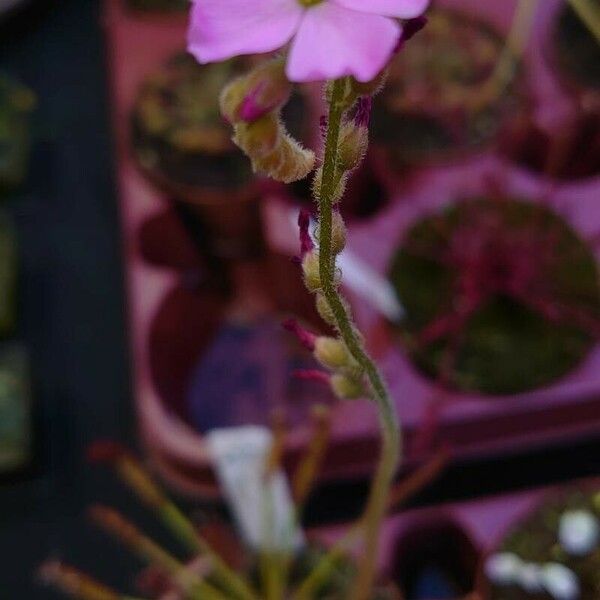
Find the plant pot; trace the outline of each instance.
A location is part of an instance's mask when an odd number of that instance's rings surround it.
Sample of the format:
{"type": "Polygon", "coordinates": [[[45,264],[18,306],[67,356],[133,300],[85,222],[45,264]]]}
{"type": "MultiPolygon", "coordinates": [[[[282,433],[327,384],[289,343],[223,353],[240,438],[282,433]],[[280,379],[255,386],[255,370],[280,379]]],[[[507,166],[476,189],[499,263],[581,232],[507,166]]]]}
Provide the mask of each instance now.
{"type": "Polygon", "coordinates": [[[597,185],[591,183],[557,186],[549,195],[546,181],[509,166],[495,157],[486,156],[465,164],[427,170],[418,176],[411,187],[393,199],[388,208],[369,222],[353,224],[349,229],[347,252],[370,273],[369,280],[379,282],[371,288],[360,290],[349,284],[346,290],[358,328],[365,334],[368,347],[382,369],[400,416],[411,449],[411,437],[421,435],[433,422],[436,426],[433,434],[453,445],[457,454],[499,453],[549,444],[597,430],[600,422],[594,418],[592,405],[600,390],[600,345],[592,344],[578,356],[581,360],[566,374],[526,392],[497,394],[458,390],[456,386],[441,386],[439,381],[425,374],[410,357],[411,348],[399,341],[397,324],[393,323],[380,301],[382,295],[396,297],[387,279],[397,251],[408,232],[426,216],[442,214],[456,199],[478,197],[502,190],[502,195],[530,199],[534,204],[545,206],[560,215],[581,238],[588,241],[597,260],[598,255],[594,241],[600,228],[597,209],[597,185]]]}
{"type": "Polygon", "coordinates": [[[201,66],[189,55],[181,54],[170,59],[163,70],[149,79],[141,86],[131,120],[133,149],[137,163],[150,181],[175,201],[189,203],[188,219],[198,219],[197,225],[208,240],[202,240],[208,252],[218,257],[235,258],[258,255],[262,248],[262,233],[257,204],[258,188],[247,159],[232,142],[230,127],[222,120],[216,99],[222,87],[232,78],[248,69],[249,61],[237,60],[221,65],[201,66]]]}
{"type": "MultiPolygon", "coordinates": [[[[238,59],[217,65],[201,66],[189,54],[179,54],[170,59],[162,70],[145,81],[140,87],[131,121],[131,138],[137,163],[148,179],[175,201],[186,202],[199,221],[197,225],[208,240],[203,242],[206,249],[215,256],[228,259],[236,259],[258,256],[262,250],[262,228],[257,200],[261,192],[261,183],[252,173],[250,161],[231,141],[231,128],[220,115],[217,99],[225,84],[251,67],[252,62],[247,59],[238,59]]],[[[303,94],[295,94],[282,114],[293,135],[304,138],[307,106],[303,94]]]]}
{"type": "Polygon", "coordinates": [[[372,123],[372,145],[385,150],[382,157],[390,170],[398,171],[407,166],[453,162],[490,146],[509,129],[510,124],[527,108],[521,77],[515,78],[505,90],[487,100],[475,100],[492,73],[504,45],[504,39],[486,23],[468,14],[453,10],[433,8],[429,13],[428,26],[416,35],[398,54],[391,64],[389,77],[383,92],[376,97],[372,123]]]}
{"type": "Polygon", "coordinates": [[[392,259],[389,278],[404,309],[404,316],[394,333],[397,343],[402,343],[418,369],[444,386],[462,391],[496,395],[520,393],[549,385],[576,368],[587,355],[600,336],[600,290],[597,264],[593,252],[565,221],[549,208],[504,195],[456,200],[451,206],[422,218],[406,232],[392,259]]]}
{"type": "Polygon", "coordinates": [[[584,600],[594,600],[600,596],[600,583],[597,576],[600,569],[600,489],[596,482],[583,482],[576,485],[568,486],[545,493],[532,508],[510,523],[499,540],[488,554],[484,565],[481,582],[483,597],[490,600],[551,600],[557,597],[584,600]],[[511,564],[507,566],[507,553],[511,564]],[[553,576],[548,575],[549,569],[553,576]]]}

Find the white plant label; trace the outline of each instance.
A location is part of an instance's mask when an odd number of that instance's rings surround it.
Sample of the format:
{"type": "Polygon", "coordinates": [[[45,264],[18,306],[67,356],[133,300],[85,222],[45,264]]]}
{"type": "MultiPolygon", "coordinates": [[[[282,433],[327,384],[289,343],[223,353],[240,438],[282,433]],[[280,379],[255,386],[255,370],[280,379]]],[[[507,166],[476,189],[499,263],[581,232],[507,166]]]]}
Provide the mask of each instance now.
{"type": "Polygon", "coordinates": [[[270,430],[265,427],[255,426],[237,427],[213,430],[206,436],[220,485],[245,542],[255,550],[278,551],[289,551],[297,549],[304,544],[304,535],[295,522],[294,507],[287,479],[282,471],[275,472],[267,478],[265,474],[265,465],[273,440],[270,430]]]}

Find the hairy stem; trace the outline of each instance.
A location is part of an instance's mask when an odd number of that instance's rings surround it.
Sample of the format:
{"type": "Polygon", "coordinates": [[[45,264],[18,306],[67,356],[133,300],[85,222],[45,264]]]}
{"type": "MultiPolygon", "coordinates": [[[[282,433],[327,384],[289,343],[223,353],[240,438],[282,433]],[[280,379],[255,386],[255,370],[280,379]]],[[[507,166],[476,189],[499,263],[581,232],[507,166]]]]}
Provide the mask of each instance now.
{"type": "Polygon", "coordinates": [[[319,215],[319,266],[322,292],[334,316],[337,328],[350,353],[363,371],[370,384],[372,398],[377,405],[382,433],[381,456],[364,516],[365,532],[364,557],[360,564],[357,583],[355,587],[354,600],[366,600],[373,582],[380,527],[386,510],[389,491],[398,463],[401,446],[398,420],[395,409],[383,380],[376,366],[365,350],[335,283],[336,265],[332,245],[333,204],[338,178],[338,152],[341,123],[346,108],[344,100],[345,80],[336,80],[332,85],[321,186],[318,199],[319,215]]]}

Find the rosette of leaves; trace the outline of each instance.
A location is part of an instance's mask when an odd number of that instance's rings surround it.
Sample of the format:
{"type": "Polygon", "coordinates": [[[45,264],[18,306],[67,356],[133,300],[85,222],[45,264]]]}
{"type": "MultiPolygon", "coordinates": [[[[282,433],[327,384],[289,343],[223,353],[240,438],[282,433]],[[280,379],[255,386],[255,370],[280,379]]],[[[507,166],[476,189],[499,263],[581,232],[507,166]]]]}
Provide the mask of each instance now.
{"type": "MultiPolygon", "coordinates": [[[[332,549],[310,542],[296,550],[252,550],[233,534],[232,529],[221,521],[206,522],[202,525],[195,524],[165,494],[142,464],[124,448],[112,442],[99,442],[91,447],[88,453],[90,460],[111,463],[119,476],[146,506],[150,508],[187,551],[187,558],[181,558],[181,550],[174,554],[159,545],[119,511],[106,506],[96,505],[90,508],[89,514],[94,523],[126,546],[148,565],[136,580],[144,599],[205,600],[258,600],[264,598],[310,598],[316,600],[346,600],[356,580],[358,570],[354,560],[340,545],[332,549]]],[[[123,595],[109,588],[76,568],[56,560],[50,560],[42,565],[39,574],[42,581],[79,600],[143,600],[135,596],[123,595]]],[[[306,480],[307,466],[317,467],[314,452],[309,450],[295,489],[297,516],[301,514],[303,505],[314,481],[315,472],[306,480]]],[[[385,582],[374,585],[369,595],[370,600],[400,600],[400,593],[394,584],[385,582]]],[[[422,482],[435,473],[427,466],[410,481],[407,489],[412,491],[415,481],[422,482]]],[[[389,499],[402,501],[408,494],[401,489],[389,499]]],[[[266,462],[270,465],[279,452],[275,444],[266,462]]],[[[316,433],[313,450],[321,447],[321,433],[316,433]]]]}
{"type": "Polygon", "coordinates": [[[417,222],[406,234],[392,261],[389,276],[406,313],[403,322],[397,325],[397,336],[420,371],[453,389],[490,394],[511,394],[544,386],[567,374],[582,361],[600,334],[600,293],[597,264],[591,249],[562,218],[544,206],[510,198],[497,197],[463,200],[417,222]]]}
{"type": "Polygon", "coordinates": [[[489,143],[501,132],[508,118],[523,107],[523,99],[519,96],[519,78],[513,78],[508,86],[491,93],[486,89],[504,48],[505,41],[488,25],[466,14],[446,10],[432,9],[428,14],[428,25],[399,52],[391,64],[385,89],[375,99],[372,128],[372,138],[375,144],[386,148],[390,159],[395,165],[442,161],[479,148],[489,143]]]}
{"type": "Polygon", "coordinates": [[[35,104],[35,97],[29,89],[14,81],[4,75],[0,74],[0,197],[20,184],[25,177],[30,147],[30,116],[35,104]]]}

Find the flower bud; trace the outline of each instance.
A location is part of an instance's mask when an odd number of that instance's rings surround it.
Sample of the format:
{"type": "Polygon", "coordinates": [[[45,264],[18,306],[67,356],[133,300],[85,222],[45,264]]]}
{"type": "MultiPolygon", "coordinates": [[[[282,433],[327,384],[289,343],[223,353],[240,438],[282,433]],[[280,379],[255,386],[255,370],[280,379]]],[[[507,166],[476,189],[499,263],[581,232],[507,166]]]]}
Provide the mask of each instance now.
{"type": "Polygon", "coordinates": [[[316,297],[316,308],[318,313],[324,321],[328,324],[332,326],[336,326],[336,321],[333,312],[330,307],[328,302],[324,295],[318,293],[316,297]]]}
{"type": "Polygon", "coordinates": [[[277,114],[269,114],[251,124],[239,123],[235,125],[235,133],[233,140],[251,159],[254,173],[263,174],[283,183],[290,183],[306,177],[314,169],[315,157],[313,152],[304,148],[295,140],[288,135],[277,114]]]}
{"type": "Polygon", "coordinates": [[[269,114],[251,123],[237,123],[234,127],[234,135],[233,140],[250,158],[255,159],[265,156],[274,151],[280,142],[279,138],[280,134],[279,122],[277,116],[269,114]]]}
{"type": "Polygon", "coordinates": [[[321,287],[320,271],[319,260],[319,256],[317,252],[313,251],[306,254],[302,262],[305,284],[309,291],[318,291],[321,287]]]}
{"type": "Polygon", "coordinates": [[[314,152],[308,149],[302,147],[300,143],[287,134],[284,134],[278,149],[281,159],[280,163],[276,169],[269,171],[264,170],[262,171],[277,181],[288,184],[305,178],[311,173],[314,168],[316,158],[314,152]]]}
{"type": "Polygon", "coordinates": [[[330,384],[331,388],[338,399],[358,399],[365,396],[365,392],[364,387],[360,381],[343,374],[335,374],[331,376],[330,384]]]}
{"type": "Polygon", "coordinates": [[[277,112],[289,99],[292,89],[292,84],[286,79],[282,57],[262,63],[249,73],[237,78],[227,85],[221,94],[220,103],[222,115],[232,123],[246,122],[251,123],[271,113],[277,112]]]}
{"type": "Polygon", "coordinates": [[[365,126],[359,126],[352,122],[348,122],[344,124],[340,137],[339,156],[339,162],[340,168],[344,171],[351,171],[360,165],[365,155],[368,144],[368,128],[365,126]]]}
{"type": "Polygon", "coordinates": [[[316,338],[314,346],[314,356],[323,366],[335,370],[351,366],[353,361],[344,343],[341,341],[332,337],[323,336],[316,338]]]}
{"type": "Polygon", "coordinates": [[[344,249],[346,245],[346,227],[342,216],[339,210],[334,210],[332,220],[332,251],[336,254],[340,254],[344,249]]]}

